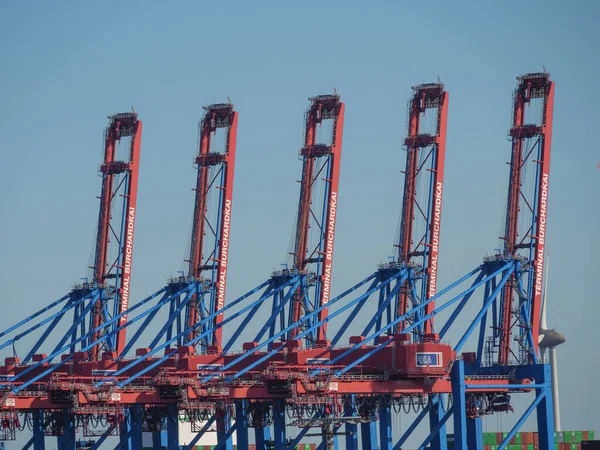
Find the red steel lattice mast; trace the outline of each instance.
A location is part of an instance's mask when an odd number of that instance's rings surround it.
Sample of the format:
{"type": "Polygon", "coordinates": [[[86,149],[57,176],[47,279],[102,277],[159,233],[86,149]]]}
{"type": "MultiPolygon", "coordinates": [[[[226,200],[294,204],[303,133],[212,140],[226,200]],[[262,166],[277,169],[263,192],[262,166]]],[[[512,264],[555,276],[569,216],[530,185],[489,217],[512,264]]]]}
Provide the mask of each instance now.
{"type": "MultiPolygon", "coordinates": [[[[336,219],[344,114],[344,106],[337,95],[324,95],[311,98],[311,105],[306,115],[304,146],[301,151],[303,166],[294,252],[294,269],[301,272],[306,271],[308,264],[317,264],[317,292],[315,304],[320,307],[328,303],[330,294],[336,219]],[[317,203],[323,210],[315,212],[312,207],[315,181],[322,176],[326,187],[323,203],[317,203]],[[317,143],[317,128],[326,119],[331,119],[333,123],[331,141],[325,144],[317,143]],[[309,232],[312,220],[320,230],[316,245],[310,245],[309,232]],[[317,160],[325,160],[324,165],[318,165],[317,160]]],[[[293,303],[292,322],[298,321],[302,315],[301,294],[300,288],[294,296],[293,303]]],[[[326,324],[318,329],[317,339],[324,340],[326,332],[326,324]]],[[[317,319],[322,320],[327,317],[327,310],[323,310],[317,319]]],[[[297,334],[299,330],[292,330],[292,338],[297,334]]]]}
{"type": "MultiPolygon", "coordinates": [[[[200,136],[199,153],[195,160],[198,166],[194,215],[189,264],[189,275],[198,280],[205,277],[210,280],[209,313],[221,310],[225,302],[233,186],[238,114],[234,109],[234,105],[229,104],[215,104],[204,107],[206,113],[200,124],[200,136]],[[219,193],[219,200],[216,223],[209,222],[207,200],[210,189],[216,189],[219,193]],[[226,128],[225,147],[222,153],[213,151],[212,137],[219,128],[226,128]],[[214,236],[214,246],[206,239],[207,231],[214,236]],[[210,168],[218,165],[216,173],[211,176],[210,168]]],[[[190,302],[186,327],[190,327],[199,322],[200,314],[198,300],[195,294],[190,302]]],[[[221,345],[222,329],[214,327],[222,322],[224,316],[220,314],[213,320],[213,345],[221,345]]],[[[193,334],[197,334],[200,330],[196,329],[193,334]]]]}
{"type": "MultiPolygon", "coordinates": [[[[402,209],[400,236],[398,246],[398,262],[408,265],[415,263],[422,265],[425,279],[422,302],[435,295],[436,289],[440,237],[441,215],[448,108],[448,94],[444,89],[443,84],[424,84],[412,87],[414,92],[409,105],[409,114],[408,135],[405,140],[407,151],[404,194],[402,209]],[[417,186],[419,177],[424,172],[430,172],[430,182],[427,187],[429,190],[428,205],[420,204],[417,199],[417,186]],[[436,115],[435,130],[430,134],[423,131],[421,121],[428,109],[434,109],[436,115]],[[415,220],[420,215],[426,224],[424,235],[416,235],[415,220]]],[[[410,288],[408,280],[400,291],[397,315],[401,316],[407,312],[410,288]]],[[[424,333],[432,333],[433,318],[425,323],[424,333]]],[[[425,308],[425,316],[435,309],[434,301],[425,308]]]]}
{"type": "MultiPolygon", "coordinates": [[[[513,257],[518,257],[520,251],[525,251],[525,256],[533,267],[534,277],[530,294],[531,298],[530,324],[533,337],[534,350],[537,355],[542,293],[547,206],[554,93],[554,84],[547,73],[535,73],[518,77],[519,83],[514,95],[513,122],[510,132],[512,139],[512,152],[510,166],[509,191],[508,198],[504,253],[513,257]],[[534,198],[530,199],[522,187],[525,163],[533,163],[538,165],[534,198]],[[537,124],[525,122],[527,120],[535,121],[535,117],[526,118],[526,114],[533,99],[539,99],[543,102],[541,119],[537,124]],[[530,210],[533,216],[531,225],[523,237],[519,238],[519,226],[523,220],[522,206],[530,210]],[[528,149],[524,143],[528,139],[537,139],[536,143],[528,149]],[[540,146],[537,154],[533,153],[540,146]]],[[[501,315],[500,344],[498,359],[499,364],[505,365],[509,363],[512,329],[516,323],[513,318],[514,291],[517,283],[513,275],[504,287],[501,315]]]]}
{"type": "MultiPolygon", "coordinates": [[[[109,116],[110,122],[105,134],[105,142],[104,161],[100,169],[103,177],[97,237],[93,280],[99,287],[110,288],[109,284],[114,283],[114,293],[117,306],[116,313],[121,314],[127,310],[129,302],[135,217],[136,211],[139,164],[142,130],[142,122],[138,120],[136,113],[123,113],[109,116]],[[117,161],[117,143],[124,137],[131,137],[131,141],[128,161],[117,161]],[[114,227],[111,223],[115,202],[120,195],[124,199],[122,223],[114,227]],[[118,246],[115,260],[110,260],[111,235],[118,246]],[[117,184],[117,175],[124,175],[117,184]]],[[[100,326],[104,321],[102,312],[103,303],[101,298],[94,307],[92,320],[93,328],[100,326]]],[[[116,334],[115,351],[120,353],[125,345],[126,331],[124,327],[116,334]]],[[[99,346],[94,346],[90,353],[93,360],[99,357],[99,346]]],[[[118,328],[127,323],[127,315],[123,315],[118,321],[118,328]]],[[[99,334],[95,333],[92,337],[92,343],[96,340],[99,334]]]]}

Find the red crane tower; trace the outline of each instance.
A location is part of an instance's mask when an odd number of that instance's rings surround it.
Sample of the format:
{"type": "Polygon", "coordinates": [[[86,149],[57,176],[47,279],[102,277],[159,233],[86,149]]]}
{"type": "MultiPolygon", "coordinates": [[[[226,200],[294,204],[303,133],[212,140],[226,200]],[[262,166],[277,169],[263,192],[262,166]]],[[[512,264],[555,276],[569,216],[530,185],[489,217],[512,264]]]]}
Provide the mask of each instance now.
{"type": "MultiPolygon", "coordinates": [[[[425,84],[413,87],[413,96],[409,103],[409,114],[408,135],[405,140],[407,151],[404,194],[403,200],[398,248],[398,260],[401,264],[410,265],[416,263],[422,267],[424,276],[421,293],[421,302],[435,296],[436,291],[441,215],[448,108],[448,95],[442,84],[437,84],[425,84]],[[418,180],[424,172],[429,172],[424,188],[430,192],[425,199],[425,204],[420,203],[417,196],[418,180]],[[427,110],[434,110],[435,118],[433,131],[428,132],[423,128],[422,122],[427,110]],[[416,222],[424,223],[423,234],[417,234],[416,222]]],[[[406,314],[412,283],[407,279],[400,290],[397,317],[406,314]]],[[[433,317],[425,323],[424,333],[433,333],[433,317]]],[[[425,316],[436,308],[433,301],[425,308],[425,316]]]]}
{"type": "MultiPolygon", "coordinates": [[[[203,108],[206,112],[200,124],[200,134],[199,153],[195,160],[198,168],[194,214],[189,263],[189,276],[209,287],[209,302],[206,311],[209,315],[222,309],[225,303],[225,299],[229,244],[237,128],[238,113],[233,110],[233,104],[214,104],[203,108]],[[219,129],[225,129],[225,145],[222,153],[213,151],[212,137],[219,129]],[[218,201],[215,221],[211,222],[207,204],[209,193],[218,191],[218,201]]],[[[195,326],[204,312],[195,294],[188,305],[186,329],[195,326]]],[[[221,345],[222,330],[217,325],[223,321],[223,315],[219,314],[213,319],[211,327],[215,330],[212,339],[212,345],[221,345]]],[[[194,327],[188,336],[188,340],[194,339],[201,330],[194,327]]]]}
{"type": "MultiPolygon", "coordinates": [[[[120,113],[108,117],[111,121],[105,133],[104,161],[100,169],[103,177],[101,194],[93,280],[99,287],[104,287],[108,296],[114,295],[115,301],[114,316],[119,315],[128,309],[130,290],[135,218],[136,214],[137,192],[142,126],[142,122],[138,120],[136,113],[120,113]],[[131,137],[128,159],[123,161],[117,159],[117,144],[125,137],[131,137]],[[112,222],[115,203],[121,196],[123,200],[122,210],[123,214],[121,223],[112,222]],[[111,252],[113,246],[117,247],[116,252],[111,252]]],[[[106,299],[98,298],[92,312],[92,330],[98,327],[107,319],[106,299]]],[[[119,353],[124,347],[126,330],[123,328],[117,332],[113,349],[119,353]]],[[[90,351],[91,358],[98,359],[100,347],[95,345],[90,351]]],[[[127,322],[127,315],[122,315],[117,324],[119,328],[127,322]]],[[[92,334],[92,343],[98,339],[99,332],[92,334]]]]}
{"type": "MultiPolygon", "coordinates": [[[[528,286],[529,295],[531,300],[530,323],[535,354],[538,354],[537,348],[540,324],[547,208],[554,92],[554,84],[546,73],[535,73],[518,77],[519,84],[514,94],[513,103],[513,121],[510,133],[512,140],[508,199],[504,239],[504,254],[517,258],[522,257],[531,262],[531,274],[528,286]],[[534,165],[535,180],[531,183],[524,183],[525,168],[534,165]],[[524,185],[533,184],[534,195],[528,193],[524,185]]],[[[514,311],[513,303],[517,281],[512,274],[502,293],[499,352],[498,359],[499,364],[504,365],[508,364],[511,351],[511,339],[513,327],[519,322],[519,311],[514,311]]]]}
{"type": "MultiPolygon", "coordinates": [[[[300,153],[303,159],[303,165],[298,216],[295,238],[293,269],[303,273],[310,264],[316,265],[317,283],[314,308],[322,306],[328,303],[330,296],[338,191],[344,115],[344,105],[336,94],[316,96],[310,99],[311,105],[306,113],[304,146],[300,153]],[[318,202],[316,207],[322,207],[321,211],[312,209],[314,189],[320,177],[325,183],[324,202],[318,202]],[[317,141],[318,127],[326,120],[332,120],[332,129],[330,137],[323,142],[317,141]],[[312,223],[318,229],[316,238],[311,240],[310,231],[312,223]]],[[[303,313],[301,288],[298,288],[293,299],[293,309],[290,323],[298,322],[303,313]]],[[[317,339],[322,341],[326,335],[326,323],[318,328],[317,339]]],[[[319,322],[328,316],[325,308],[318,316],[319,322]]],[[[294,329],[291,334],[292,338],[298,334],[298,329],[294,329]]]]}

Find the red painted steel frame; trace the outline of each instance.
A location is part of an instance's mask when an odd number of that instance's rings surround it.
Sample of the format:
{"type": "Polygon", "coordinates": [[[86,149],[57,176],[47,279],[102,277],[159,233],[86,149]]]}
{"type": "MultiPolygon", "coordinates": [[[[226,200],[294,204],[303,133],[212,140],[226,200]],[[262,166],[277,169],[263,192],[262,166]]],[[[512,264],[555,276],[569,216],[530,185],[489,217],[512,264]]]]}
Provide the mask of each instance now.
{"type": "MultiPolygon", "coordinates": [[[[532,295],[531,327],[536,355],[538,342],[543,279],[546,222],[552,126],[554,95],[554,84],[546,73],[525,75],[518,78],[519,84],[515,94],[513,116],[513,125],[510,132],[513,139],[507,215],[507,222],[505,240],[505,251],[507,255],[515,256],[520,247],[518,240],[519,204],[521,196],[521,174],[524,162],[523,147],[523,139],[539,136],[541,140],[541,159],[534,162],[540,164],[540,175],[537,193],[536,228],[531,236],[534,240],[534,256],[535,280],[532,295]],[[525,121],[525,107],[535,96],[545,99],[541,126],[527,125],[525,121]],[[532,89],[537,92],[532,97],[532,89]]],[[[514,286],[515,280],[511,277],[504,290],[504,300],[502,312],[502,328],[500,336],[499,364],[504,365],[508,364],[511,351],[510,346],[512,330],[512,307],[514,296],[514,286]]]]}
{"type": "MultiPolygon", "coordinates": [[[[102,286],[108,277],[111,269],[108,265],[110,223],[115,196],[114,187],[114,179],[117,174],[124,173],[128,174],[125,191],[125,233],[123,241],[119,243],[120,247],[119,254],[123,255],[122,262],[123,263],[120,284],[117,288],[119,301],[118,310],[119,314],[127,310],[130,291],[130,282],[138,183],[139,164],[142,130],[142,122],[137,119],[137,113],[124,113],[110,116],[111,122],[105,134],[105,146],[104,161],[100,170],[104,174],[103,178],[96,248],[96,257],[94,269],[94,282],[102,286]],[[129,162],[116,161],[116,145],[121,137],[131,136],[129,162]]],[[[126,330],[124,328],[117,333],[115,346],[116,352],[121,352],[125,346],[126,330]]],[[[103,322],[99,300],[93,311],[93,328],[97,327],[103,322]]],[[[99,349],[97,345],[90,351],[92,359],[99,359],[99,349]]],[[[128,321],[125,314],[118,322],[119,328],[128,321]]],[[[99,336],[95,335],[93,341],[99,336]]]]}
{"type": "MultiPolygon", "coordinates": [[[[201,278],[203,270],[211,270],[216,263],[218,273],[214,289],[215,294],[213,307],[216,312],[223,308],[225,300],[226,284],[229,243],[236,144],[238,113],[234,111],[232,104],[216,104],[204,107],[206,113],[200,125],[200,138],[199,153],[196,159],[198,169],[193,226],[190,255],[190,264],[189,275],[197,279],[201,278]],[[222,199],[220,215],[221,219],[217,232],[219,255],[212,255],[212,249],[205,249],[205,226],[207,222],[207,194],[214,181],[208,178],[210,166],[221,165],[224,172],[224,184],[216,187],[222,191],[222,199]],[[211,136],[218,128],[227,128],[226,142],[224,153],[211,153],[211,136]]],[[[190,302],[189,314],[187,320],[187,327],[197,324],[199,318],[195,296],[190,302]]],[[[213,337],[213,345],[221,345],[222,329],[217,328],[213,337]]],[[[214,326],[220,324],[224,318],[221,313],[214,320],[214,326]]]]}
{"type": "MultiPolygon", "coordinates": [[[[418,245],[414,249],[414,222],[417,205],[416,200],[417,176],[422,168],[419,165],[419,153],[422,148],[434,145],[436,149],[434,156],[434,167],[432,171],[432,198],[428,200],[432,207],[431,214],[431,222],[427,231],[428,235],[429,249],[425,267],[426,273],[426,300],[434,296],[436,292],[442,201],[448,108],[448,95],[442,84],[427,84],[413,87],[414,93],[409,105],[409,116],[408,135],[404,143],[408,147],[405,177],[405,186],[402,210],[401,227],[398,258],[401,263],[410,264],[413,257],[419,253],[418,245]],[[437,108],[437,120],[436,129],[433,135],[422,134],[420,119],[428,108],[437,108]]],[[[408,292],[409,288],[407,283],[400,292],[398,316],[405,314],[408,306],[408,292]]],[[[425,323],[424,333],[433,333],[433,318],[425,323]]],[[[426,315],[434,310],[435,306],[433,302],[426,307],[426,315]]]]}
{"type": "MultiPolygon", "coordinates": [[[[308,254],[309,250],[309,236],[310,220],[312,215],[311,208],[315,171],[315,158],[326,156],[330,158],[328,170],[325,181],[329,183],[328,196],[326,200],[326,224],[323,228],[322,238],[324,242],[323,263],[319,274],[321,285],[318,302],[318,306],[323,306],[329,302],[330,293],[338,192],[344,116],[344,106],[337,95],[327,95],[311,98],[311,105],[306,115],[305,136],[304,148],[301,153],[303,157],[303,166],[294,255],[294,269],[304,271],[310,262],[314,262],[308,254]],[[333,119],[333,130],[331,146],[316,145],[317,128],[324,118],[333,119]]],[[[300,299],[302,294],[299,289],[294,296],[293,303],[293,321],[299,321],[302,311],[300,299]]],[[[326,331],[326,323],[318,329],[317,339],[325,339],[326,331]]],[[[319,321],[327,317],[327,310],[323,310],[319,315],[319,321]]],[[[291,333],[293,337],[298,334],[299,330],[295,329],[291,333]]]]}

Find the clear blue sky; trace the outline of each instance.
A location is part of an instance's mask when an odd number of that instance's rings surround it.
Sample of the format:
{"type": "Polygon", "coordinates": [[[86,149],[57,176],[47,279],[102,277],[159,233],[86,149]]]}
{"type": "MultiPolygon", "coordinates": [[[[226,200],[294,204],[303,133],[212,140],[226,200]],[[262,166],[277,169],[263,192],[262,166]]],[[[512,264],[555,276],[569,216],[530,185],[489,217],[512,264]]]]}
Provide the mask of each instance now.
{"type": "Polygon", "coordinates": [[[450,104],[439,287],[475,267],[496,245],[504,208],[510,145],[507,139],[515,75],[547,69],[556,83],[556,91],[548,234],[551,255],[549,324],[566,334],[568,341],[559,351],[564,428],[586,429],[598,424],[590,409],[600,401],[595,379],[600,370],[597,345],[598,314],[597,269],[600,172],[595,165],[600,156],[597,140],[600,60],[599,2],[591,1],[567,2],[555,0],[542,2],[339,2],[196,2],[120,1],[4,2],[0,4],[0,141],[2,176],[0,180],[0,281],[2,285],[1,328],[61,295],[85,273],[95,227],[103,131],[110,113],[129,110],[134,105],[144,123],[132,301],[159,289],[166,278],[181,268],[192,211],[197,125],[202,105],[231,98],[240,114],[230,260],[230,299],[262,281],[284,259],[296,206],[300,163],[297,158],[307,97],[337,89],[347,105],[336,245],[334,294],[369,274],[390,252],[400,207],[404,156],[400,146],[406,131],[406,107],[411,85],[442,79],[450,93],[450,104]]]}

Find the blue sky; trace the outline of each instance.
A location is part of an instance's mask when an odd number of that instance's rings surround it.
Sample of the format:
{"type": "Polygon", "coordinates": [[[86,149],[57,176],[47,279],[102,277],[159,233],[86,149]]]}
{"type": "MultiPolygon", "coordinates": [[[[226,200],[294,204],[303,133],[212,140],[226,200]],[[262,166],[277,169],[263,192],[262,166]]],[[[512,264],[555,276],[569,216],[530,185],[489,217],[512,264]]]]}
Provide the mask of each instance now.
{"type": "Polygon", "coordinates": [[[3,174],[0,178],[0,279],[3,289],[0,329],[65,293],[85,273],[97,215],[103,130],[108,114],[136,107],[144,126],[133,278],[133,301],[160,288],[164,280],[181,268],[192,212],[197,123],[205,104],[231,99],[240,113],[228,290],[231,298],[258,284],[284,260],[296,206],[300,165],[296,153],[302,142],[302,120],[309,96],[337,89],[346,105],[346,114],[333,287],[334,294],[363,278],[390,253],[402,197],[404,154],[400,147],[406,131],[406,106],[412,85],[442,79],[450,96],[439,286],[445,285],[474,267],[495,248],[503,214],[508,171],[511,94],[519,74],[547,69],[556,85],[548,232],[550,251],[549,322],[568,337],[559,354],[564,429],[588,429],[597,424],[587,409],[600,400],[593,378],[600,370],[596,341],[598,229],[600,215],[597,131],[600,92],[595,86],[600,67],[599,3],[593,1],[567,2],[539,2],[301,2],[115,2],[1,2],[0,8],[0,146],[3,174]]]}

